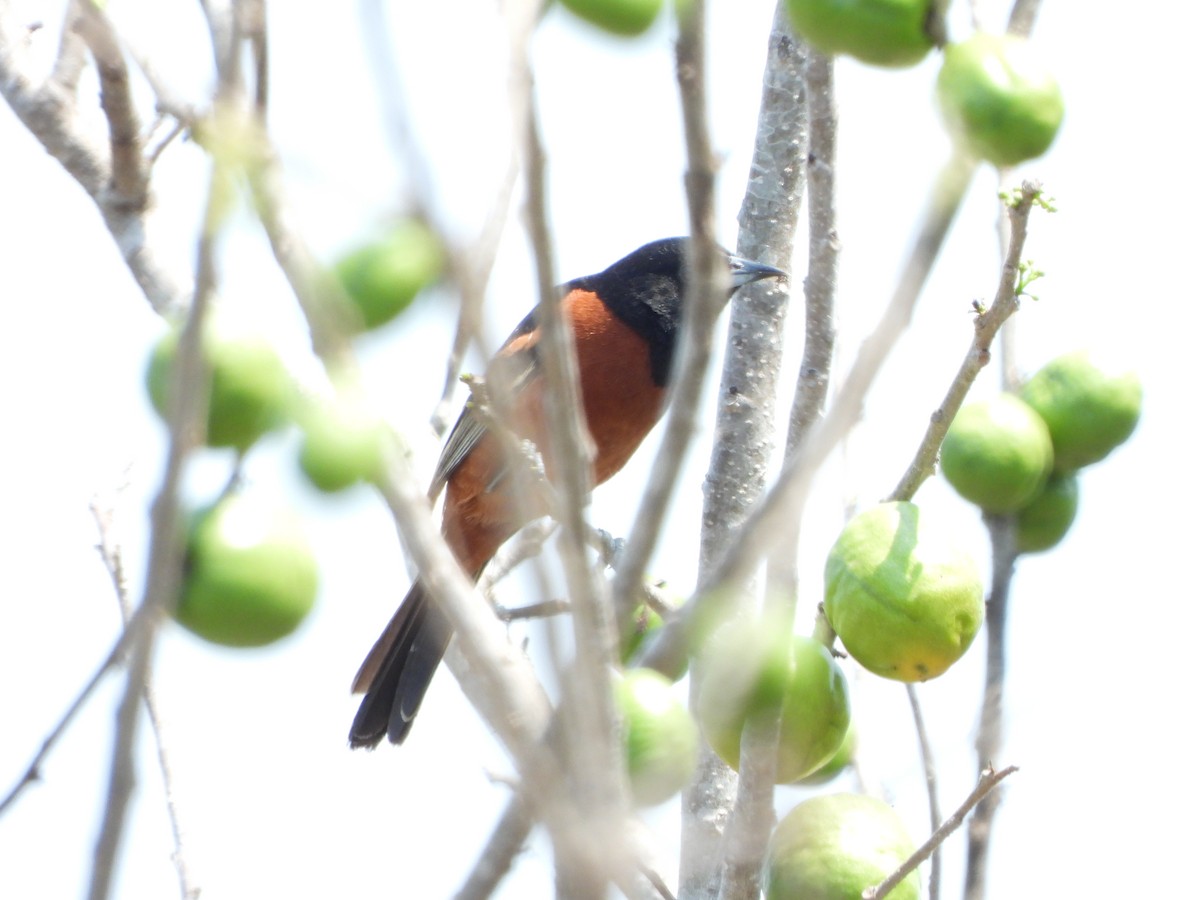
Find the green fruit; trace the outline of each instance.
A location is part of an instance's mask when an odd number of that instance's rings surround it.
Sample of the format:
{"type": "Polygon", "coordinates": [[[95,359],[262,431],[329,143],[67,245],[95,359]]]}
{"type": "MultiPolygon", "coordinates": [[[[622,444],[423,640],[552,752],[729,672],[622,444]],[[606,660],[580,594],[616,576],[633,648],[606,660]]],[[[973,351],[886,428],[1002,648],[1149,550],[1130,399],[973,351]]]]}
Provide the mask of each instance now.
{"type": "Polygon", "coordinates": [[[843,742],[850,718],[848,685],[842,670],[826,647],[810,637],[780,635],[757,623],[736,622],[717,631],[704,650],[697,714],[706,738],[716,753],[731,767],[738,770],[743,729],[750,717],[773,708],[780,708],[780,734],[776,762],[776,784],[790,783],[811,773],[829,761],[843,742]]]}
{"type": "Polygon", "coordinates": [[[816,48],[827,54],[847,54],[869,64],[892,67],[911,66],[922,60],[934,44],[925,28],[932,9],[930,0],[788,0],[788,10],[797,33],[816,48]]]}
{"type": "Polygon", "coordinates": [[[1021,553],[1041,552],[1056,546],[1066,534],[1074,520],[1078,509],[1078,481],[1074,473],[1054,475],[1047,483],[1042,492],[1016,515],[1016,548],[1021,553]]]}
{"type": "MultiPolygon", "coordinates": [[[[661,615],[645,601],[636,606],[628,623],[621,631],[619,658],[622,665],[628,666],[642,649],[654,641],[664,624],[661,615]]],[[[681,605],[682,601],[679,597],[666,594],[664,583],[659,583],[655,587],[647,589],[655,591],[658,601],[668,607],[675,608],[681,605]]],[[[687,671],[687,657],[683,656],[676,671],[664,673],[677,682],[687,671]]]]}
{"type": "Polygon", "coordinates": [[[1046,422],[1054,447],[1056,471],[1067,472],[1100,461],[1132,434],[1140,417],[1142,400],[1142,387],[1136,374],[1130,370],[1102,364],[1084,350],[1056,358],[1034,374],[1022,389],[1021,396],[1046,422]]]}
{"type": "Polygon", "coordinates": [[[292,510],[269,507],[248,496],[233,495],[194,516],[188,536],[184,576],[175,616],[182,625],[208,641],[231,647],[255,647],[269,644],[295,631],[314,605],[318,586],[318,574],[316,560],[292,510]]]}
{"type": "Polygon", "coordinates": [[[936,89],[943,117],[951,134],[973,155],[999,166],[1010,166],[1042,155],[1050,146],[1058,132],[1064,115],[1063,99],[1057,81],[1027,40],[1015,36],[977,33],[965,41],[946,46],[936,89]]]}
{"type": "Polygon", "coordinates": [[[582,19],[616,35],[630,37],[639,35],[647,31],[657,18],[663,6],[662,0],[562,0],[563,6],[582,19]]]}
{"type": "Polygon", "coordinates": [[[948,429],[941,451],[942,473],[961,496],[992,513],[1010,513],[1025,506],[1042,488],[1052,468],[1054,459],[1050,434],[1044,422],[1034,410],[1014,395],[1005,393],[961,408],[948,429]]]}
{"type": "MultiPolygon", "coordinates": [[[[266,433],[284,424],[292,398],[292,383],[288,372],[271,344],[260,335],[236,330],[226,324],[214,323],[205,326],[201,342],[201,351],[211,371],[211,387],[209,391],[205,443],[214,447],[233,447],[244,451],[266,433]]],[[[146,384],[154,409],[165,418],[167,414],[167,396],[178,349],[179,330],[171,330],[157,343],[150,358],[146,374],[146,384]]]]}
{"type": "Polygon", "coordinates": [[[698,751],[698,738],[696,726],[684,705],[675,695],[672,682],[660,673],[647,669],[633,669],[616,681],[617,708],[623,722],[627,763],[633,797],[638,806],[651,806],[661,803],[678,793],[688,782],[694,769],[698,751]]]}
{"type": "MultiPolygon", "coordinates": [[[[849,794],[837,794],[812,798],[800,804],[780,821],[769,841],[764,876],[765,900],[860,900],[864,890],[881,882],[913,854],[914,846],[902,822],[893,810],[883,802],[868,796],[849,794]]],[[[918,900],[920,893],[919,875],[913,871],[887,896],[889,900],[918,900]]]]}
{"type": "Polygon", "coordinates": [[[822,766],[808,775],[796,780],[796,784],[806,786],[817,786],[825,784],[831,781],[836,777],[853,761],[857,748],[857,731],[852,720],[848,728],[841,744],[832,757],[822,766]]]}
{"type": "Polygon", "coordinates": [[[348,253],[335,264],[334,270],[351,305],[350,318],[355,328],[364,331],[376,328],[392,320],[408,307],[419,292],[437,280],[444,267],[444,254],[439,238],[427,227],[417,220],[405,220],[380,237],[348,253]]]}
{"type": "Polygon", "coordinates": [[[337,492],[360,482],[376,482],[383,476],[388,445],[389,432],[385,424],[356,400],[341,396],[319,402],[307,411],[301,423],[303,438],[299,459],[301,470],[314,486],[325,492],[337,492]]]}
{"type": "Polygon", "coordinates": [[[623,634],[620,650],[619,657],[622,664],[628,664],[646,641],[662,627],[663,621],[660,615],[645,602],[638,604],[633,613],[631,622],[627,634],[623,634]]]}
{"type": "Polygon", "coordinates": [[[982,622],[984,614],[982,581],[974,560],[949,537],[932,526],[914,503],[903,501],[883,503],[858,514],[847,524],[828,555],[825,572],[825,615],[852,657],[874,674],[906,682],[922,681],[941,674],[967,651],[982,622]]]}

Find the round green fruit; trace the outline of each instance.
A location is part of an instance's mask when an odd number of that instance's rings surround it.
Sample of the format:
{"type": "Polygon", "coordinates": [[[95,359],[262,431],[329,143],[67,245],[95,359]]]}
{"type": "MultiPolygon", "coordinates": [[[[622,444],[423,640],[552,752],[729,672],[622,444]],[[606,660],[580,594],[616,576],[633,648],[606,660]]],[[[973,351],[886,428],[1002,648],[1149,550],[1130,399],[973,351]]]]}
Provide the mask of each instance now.
{"type": "Polygon", "coordinates": [[[1056,358],[1034,374],[1021,390],[1021,396],[1046,422],[1054,447],[1056,471],[1067,472],[1100,461],[1132,434],[1140,417],[1143,393],[1140,381],[1133,371],[1097,360],[1084,350],[1056,358]]]}
{"type": "Polygon", "coordinates": [[[385,424],[354,399],[340,396],[318,402],[305,413],[301,423],[303,435],[299,458],[300,468],[311,484],[325,492],[338,492],[360,482],[376,482],[382,477],[386,463],[389,432],[385,424]]]}
{"type": "Polygon", "coordinates": [[[1005,393],[992,398],[963,406],[950,425],[941,450],[941,469],[948,481],[962,497],[987,511],[1000,514],[1013,512],[1023,507],[1040,492],[1052,468],[1054,459],[1050,434],[1044,422],[1034,410],[1014,395],[1005,393]]]}
{"type": "Polygon", "coordinates": [[[739,768],[742,734],[747,721],[755,715],[778,707],[781,717],[775,779],[780,784],[792,782],[814,772],[830,760],[842,744],[850,719],[848,681],[826,646],[809,637],[772,634],[760,624],[736,622],[717,630],[704,650],[697,713],[704,735],[715,752],[735,770],[739,768]]]}
{"type": "Polygon", "coordinates": [[[631,37],[639,35],[648,30],[660,14],[663,4],[662,0],[561,0],[563,6],[580,18],[606,31],[620,36],[631,37]]]}
{"type": "Polygon", "coordinates": [[[841,744],[832,757],[822,766],[808,775],[797,780],[795,784],[806,786],[817,786],[825,784],[831,781],[836,777],[853,761],[857,748],[858,739],[857,731],[852,720],[848,728],[841,744]]]}
{"type": "Polygon", "coordinates": [[[380,237],[346,254],[335,265],[334,270],[351,305],[350,318],[355,329],[363,331],[374,329],[392,320],[408,307],[419,292],[437,280],[444,268],[444,253],[439,239],[427,226],[416,220],[405,220],[380,237]]]}
{"type": "Polygon", "coordinates": [[[1056,546],[1065,536],[1075,519],[1078,507],[1078,481],[1074,472],[1052,476],[1040,494],[1016,514],[1016,548],[1021,553],[1041,552],[1056,546]]]}
{"type": "Polygon", "coordinates": [[[292,510],[270,507],[246,495],[229,496],[195,516],[188,535],[184,576],[175,616],[182,625],[206,640],[230,647],[255,647],[270,644],[293,632],[313,608],[319,584],[316,560],[292,510]]]}
{"type": "MultiPolygon", "coordinates": [[[[881,882],[914,853],[914,845],[899,817],[883,802],[867,796],[843,793],[812,798],[800,804],[779,822],[768,843],[764,882],[765,900],[860,900],[864,890],[881,882]]],[[[889,900],[918,900],[920,893],[919,875],[913,871],[888,896],[889,900]]]]}
{"type": "Polygon", "coordinates": [[[1024,39],[1017,36],[976,33],[965,41],[946,46],[936,85],[936,90],[943,117],[951,134],[973,155],[999,166],[1010,166],[1042,155],[1049,148],[1060,128],[1064,113],[1063,97],[1056,79],[1032,46],[1024,39]]]}
{"type": "Polygon", "coordinates": [[[647,669],[634,669],[619,678],[616,684],[617,708],[623,722],[627,763],[633,797],[638,806],[651,806],[660,804],[676,794],[686,785],[694,769],[698,751],[698,738],[696,725],[683,704],[675,695],[672,682],[660,673],[647,669]]]}
{"type": "Polygon", "coordinates": [[[983,589],[979,571],[972,558],[952,538],[933,527],[915,504],[903,500],[880,504],[855,516],[845,527],[827,557],[825,572],[825,614],[850,655],[872,673],[907,683],[938,677],[965,653],[979,629],[984,616],[983,589]]]}
{"type": "Polygon", "coordinates": [[[788,0],[788,10],[797,33],[816,48],[827,54],[847,54],[869,64],[891,67],[913,66],[927,55],[934,43],[925,28],[931,12],[931,0],[788,0]]]}
{"type": "MultiPolygon", "coordinates": [[[[290,375],[270,343],[261,335],[236,329],[226,324],[212,323],[206,325],[201,341],[201,352],[211,372],[211,383],[204,441],[211,447],[233,447],[244,451],[266,433],[282,425],[286,420],[293,395],[290,375]]],[[[146,372],[146,385],[154,408],[165,420],[168,405],[167,396],[178,351],[179,330],[171,330],[153,348],[146,372]]]]}

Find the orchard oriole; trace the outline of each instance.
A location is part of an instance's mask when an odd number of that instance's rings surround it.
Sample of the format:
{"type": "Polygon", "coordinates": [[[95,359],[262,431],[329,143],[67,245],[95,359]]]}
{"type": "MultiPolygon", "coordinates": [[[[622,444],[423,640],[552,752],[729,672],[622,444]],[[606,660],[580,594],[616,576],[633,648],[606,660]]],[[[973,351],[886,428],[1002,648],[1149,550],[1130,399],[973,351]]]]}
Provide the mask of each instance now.
{"type": "MultiPolygon", "coordinates": [[[[593,484],[603,483],[624,465],[662,414],[685,294],[687,238],[669,238],[647,244],[597,274],[570,281],[561,288],[563,317],[574,336],[584,417],[595,445],[593,484]]],[[[475,579],[503,543],[533,516],[528,504],[518,503],[504,448],[479,415],[466,407],[452,429],[439,460],[429,494],[432,500],[445,488],[442,534],[465,571],[475,579]]],[[[452,624],[417,580],[366,658],[353,681],[354,693],[366,692],[349,734],[351,747],[374,747],[385,735],[396,745],[404,740],[453,633],[452,624]]],[[[547,440],[537,353],[540,332],[535,311],[522,321],[496,356],[511,394],[511,425],[516,435],[544,449],[547,440]]],[[[728,255],[732,292],[750,282],[785,274],[780,269],[728,255]]]]}

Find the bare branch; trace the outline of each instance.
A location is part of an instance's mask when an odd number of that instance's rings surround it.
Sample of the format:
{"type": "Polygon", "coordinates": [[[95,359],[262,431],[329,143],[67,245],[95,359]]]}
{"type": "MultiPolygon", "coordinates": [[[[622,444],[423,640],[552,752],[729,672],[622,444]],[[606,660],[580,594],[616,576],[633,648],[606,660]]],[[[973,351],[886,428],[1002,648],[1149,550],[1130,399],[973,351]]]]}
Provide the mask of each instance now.
{"type": "Polygon", "coordinates": [[[0,92],[21,121],[42,145],[84,189],[97,205],[122,256],[139,286],[155,310],[165,316],[175,315],[186,308],[191,289],[188,277],[165,268],[153,240],[153,221],[144,205],[133,208],[121,201],[119,193],[109,191],[113,171],[103,146],[94,136],[84,132],[75,114],[74,96],[52,79],[41,85],[35,83],[28,57],[27,36],[24,29],[15,22],[6,2],[0,2],[0,92]]]}
{"type": "MultiPolygon", "coordinates": [[[[200,888],[193,880],[185,849],[182,825],[174,788],[175,784],[164,734],[163,719],[153,684],[148,679],[143,697],[156,747],[174,845],[172,856],[179,882],[181,900],[194,900],[200,896],[200,888]]],[[[127,581],[121,549],[114,533],[114,514],[112,508],[102,508],[97,501],[92,501],[91,508],[100,538],[99,549],[104,565],[110,576],[123,619],[127,629],[135,613],[127,589],[127,581]]]]}
{"type": "Polygon", "coordinates": [[[42,767],[57,743],[108,671],[118,664],[136,637],[144,627],[148,617],[147,610],[143,607],[124,629],[107,655],[68,707],[58,722],[50,732],[16,784],[0,801],[0,817],[12,806],[26,788],[40,780],[42,767]]]}
{"type": "Polygon", "coordinates": [[[523,848],[532,830],[533,822],[520,798],[515,796],[510,801],[471,872],[456,894],[454,900],[486,900],[491,897],[511,868],[514,858],[523,848]]]}
{"type": "Polygon", "coordinates": [[[917,299],[953,220],[974,170],[972,162],[957,155],[940,172],[903,273],[883,317],[861,347],[842,388],[825,416],[808,434],[784,468],[778,481],[764,496],[731,541],[728,549],[699,585],[694,601],[688,604],[677,619],[667,626],[642,659],[643,663],[665,671],[677,664],[699,624],[711,621],[711,607],[719,598],[718,586],[743,584],[762,555],[772,553],[781,535],[787,532],[786,524],[802,510],[818,467],[860,417],[864,397],[892,347],[908,324],[917,299]]]}
{"type": "Polygon", "coordinates": [[[1010,12],[1007,30],[1010,34],[1027,37],[1031,34],[1040,8],[1041,0],[1015,0],[1010,12]]]}
{"type": "Polygon", "coordinates": [[[115,30],[106,15],[93,2],[84,2],[78,25],[80,34],[86,42],[95,61],[100,83],[100,102],[108,124],[110,155],[110,178],[108,203],[123,210],[142,211],[149,200],[149,174],[141,153],[140,127],[130,91],[128,72],[115,30]]]}
{"type": "Polygon", "coordinates": [[[934,474],[938,452],[947,431],[979,372],[990,360],[992,343],[1004,322],[1019,308],[1017,283],[1031,209],[1040,196],[1040,186],[1026,181],[1022,187],[1019,199],[1008,208],[1011,227],[1011,240],[993,305],[976,318],[974,340],[942,403],[931,416],[929,425],[913,461],[889,499],[907,500],[912,498],[923,482],[934,474]]]}
{"type": "MultiPolygon", "coordinates": [[[[936,765],[933,756],[932,747],[925,724],[917,691],[916,685],[908,682],[905,686],[910,704],[925,776],[931,829],[935,831],[941,821],[941,816],[938,798],[936,765]]],[[[940,855],[935,848],[931,858],[931,871],[929,883],[929,900],[939,900],[940,892],[940,855]]]]}
{"type": "MultiPolygon", "coordinates": [[[[89,889],[89,900],[103,900],[110,896],[115,865],[126,823],[126,814],[135,779],[134,755],[141,701],[148,682],[156,629],[176,601],[182,577],[183,549],[179,491],[185,461],[198,443],[208,400],[204,391],[209,379],[200,350],[201,328],[215,288],[214,244],[216,234],[203,228],[197,251],[196,294],[179,341],[176,366],[168,386],[168,417],[169,441],[164,479],[151,508],[151,544],[145,592],[139,611],[145,609],[146,625],[137,632],[131,648],[125,688],[117,711],[116,736],[103,819],[97,843],[89,889]]],[[[209,203],[214,202],[214,193],[210,184],[209,203]]]]}
{"type": "MultiPolygon", "coordinates": [[[[1007,612],[1009,595],[1016,562],[1015,529],[1013,517],[985,517],[992,543],[992,584],[986,608],[987,652],[985,683],[981,704],[979,729],[976,741],[977,758],[987,767],[999,754],[1003,737],[1003,697],[1006,674],[1007,612]]],[[[987,871],[992,823],[999,804],[999,794],[992,794],[980,805],[968,828],[967,861],[964,894],[965,900],[982,900],[986,893],[987,871]]]]}
{"type": "Polygon", "coordinates": [[[49,81],[55,85],[64,97],[74,97],[77,91],[79,79],[86,64],[85,45],[78,32],[81,17],[84,13],[82,0],[70,0],[66,10],[61,34],[58,54],[49,81]]]}
{"type": "Polygon", "coordinates": [[[907,875],[913,871],[960,826],[973,807],[986,797],[1006,778],[1018,770],[1016,766],[1010,766],[999,771],[987,766],[982,771],[977,785],[960,806],[905,863],[878,885],[863,892],[863,900],[876,900],[883,897],[900,883],[907,875]]]}

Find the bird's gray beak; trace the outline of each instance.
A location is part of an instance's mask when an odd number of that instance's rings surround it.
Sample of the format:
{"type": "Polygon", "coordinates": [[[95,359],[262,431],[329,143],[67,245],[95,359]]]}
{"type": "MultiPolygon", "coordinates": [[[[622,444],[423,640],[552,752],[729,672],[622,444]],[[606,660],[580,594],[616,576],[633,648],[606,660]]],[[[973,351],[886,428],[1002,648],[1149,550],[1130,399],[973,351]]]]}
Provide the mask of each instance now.
{"type": "Polygon", "coordinates": [[[731,282],[734,290],[759,280],[770,277],[787,278],[787,273],[780,269],[772,266],[737,257],[731,256],[729,260],[731,275],[731,282]]]}

